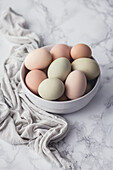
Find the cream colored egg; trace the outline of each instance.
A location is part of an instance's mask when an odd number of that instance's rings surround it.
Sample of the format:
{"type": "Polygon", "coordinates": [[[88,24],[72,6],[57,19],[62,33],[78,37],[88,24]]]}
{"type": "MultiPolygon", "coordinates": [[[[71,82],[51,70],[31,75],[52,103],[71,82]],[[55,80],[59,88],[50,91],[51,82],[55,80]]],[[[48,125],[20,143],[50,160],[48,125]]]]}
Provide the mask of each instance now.
{"type": "Polygon", "coordinates": [[[92,59],[88,58],[81,58],[74,60],[72,63],[72,69],[75,70],[79,70],[85,73],[86,76],[88,80],[90,80],[94,79],[100,74],[100,70],[98,65],[96,61],[92,59]]]}
{"type": "Polygon", "coordinates": [[[56,78],[50,78],[46,79],[39,85],[38,92],[41,97],[47,100],[55,100],[59,98],[63,95],[65,87],[64,86],[63,82],[60,80],[56,78]]]}
{"type": "Polygon", "coordinates": [[[85,74],[83,72],[76,70],[74,71],[72,71],[68,76],[65,83],[66,92],[66,96],[70,99],[76,99],[80,97],[85,93],[87,85],[87,82],[85,74]]]}
{"type": "Polygon", "coordinates": [[[48,77],[51,78],[57,78],[63,81],[64,81],[70,72],[71,70],[71,65],[68,59],[63,57],[62,57],[60,58],[59,58],[53,61],[50,65],[48,69],[48,77]]]}
{"type": "Polygon", "coordinates": [[[26,56],[25,60],[24,64],[25,63],[26,68],[30,70],[39,69],[43,69],[47,68],[52,61],[52,57],[50,53],[50,52],[43,48],[39,48],[37,49],[36,49],[31,52],[26,56]]]}

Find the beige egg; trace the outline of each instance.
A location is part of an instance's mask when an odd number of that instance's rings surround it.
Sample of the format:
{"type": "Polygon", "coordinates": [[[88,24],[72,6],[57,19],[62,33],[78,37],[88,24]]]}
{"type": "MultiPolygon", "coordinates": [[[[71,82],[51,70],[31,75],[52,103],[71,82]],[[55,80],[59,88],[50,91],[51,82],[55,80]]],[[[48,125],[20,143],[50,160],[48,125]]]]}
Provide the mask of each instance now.
{"type": "Polygon", "coordinates": [[[64,86],[63,82],[60,80],[56,78],[50,78],[46,79],[39,85],[38,92],[41,97],[47,100],[55,100],[59,98],[63,95],[65,87],[64,86]]]}
{"type": "Polygon", "coordinates": [[[70,72],[71,70],[71,64],[67,58],[63,57],[62,57],[60,58],[59,58],[53,61],[50,65],[48,69],[48,77],[51,78],[57,78],[63,81],[64,81],[70,72]]]}
{"type": "Polygon", "coordinates": [[[28,73],[25,78],[25,82],[29,90],[35,94],[38,94],[38,87],[43,80],[47,78],[47,77],[44,72],[43,72],[39,70],[33,70],[29,72],[28,73]]]}
{"type": "Polygon", "coordinates": [[[51,55],[52,53],[53,60],[58,59],[56,58],[64,57],[68,59],[69,61],[71,57],[70,54],[70,47],[64,44],[58,44],[54,46],[50,51],[51,55]]]}
{"type": "Polygon", "coordinates": [[[39,69],[43,69],[47,68],[52,61],[52,57],[50,53],[50,52],[43,48],[39,48],[37,49],[36,49],[31,52],[26,56],[25,60],[24,64],[25,63],[26,68],[30,70],[39,69]]]}
{"type": "Polygon", "coordinates": [[[81,58],[74,60],[72,63],[72,69],[75,70],[79,70],[85,73],[86,76],[88,80],[90,80],[94,79],[100,74],[100,70],[98,65],[96,61],[92,59],[88,58],[81,58]]]}
{"type": "Polygon", "coordinates": [[[80,97],[85,93],[87,85],[87,81],[84,73],[80,71],[76,70],[74,71],[72,71],[68,76],[65,83],[66,92],[66,96],[70,99],[76,99],[80,97]]]}
{"type": "Polygon", "coordinates": [[[92,52],[89,46],[85,44],[78,44],[74,46],[71,48],[71,57],[74,59],[85,57],[86,57],[90,58],[92,54],[92,52]]]}

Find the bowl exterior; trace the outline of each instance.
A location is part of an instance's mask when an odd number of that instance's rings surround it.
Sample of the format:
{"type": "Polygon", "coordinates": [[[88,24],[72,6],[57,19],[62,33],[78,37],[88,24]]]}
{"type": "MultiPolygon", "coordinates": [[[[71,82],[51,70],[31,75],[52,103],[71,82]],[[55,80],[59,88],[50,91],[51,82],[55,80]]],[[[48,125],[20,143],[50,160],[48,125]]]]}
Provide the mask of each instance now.
{"type": "MultiPolygon", "coordinates": [[[[90,102],[97,92],[99,88],[101,75],[99,76],[95,85],[93,89],[87,94],[80,98],[76,100],[72,100],[64,102],[53,101],[49,101],[41,98],[33,94],[26,86],[24,80],[25,76],[27,72],[26,67],[25,69],[24,62],[21,67],[20,74],[20,79],[23,91],[27,97],[28,97],[31,102],[41,109],[42,109],[49,112],[53,113],[64,114],[71,113],[77,111],[81,109],[85,106],[90,102]]],[[[49,50],[50,50],[52,46],[46,47],[45,48],[49,50]]]]}

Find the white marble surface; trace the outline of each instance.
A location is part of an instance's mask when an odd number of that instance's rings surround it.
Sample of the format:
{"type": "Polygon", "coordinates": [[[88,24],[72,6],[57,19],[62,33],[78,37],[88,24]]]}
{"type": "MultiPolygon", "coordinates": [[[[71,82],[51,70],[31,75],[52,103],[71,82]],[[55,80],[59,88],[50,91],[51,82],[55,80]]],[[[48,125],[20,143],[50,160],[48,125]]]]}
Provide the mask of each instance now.
{"type": "MultiPolygon", "coordinates": [[[[77,1],[78,0],[55,0],[57,1],[49,0],[4,0],[0,0],[0,13],[10,7],[25,17],[27,23],[26,25],[32,30],[39,34],[42,41],[42,45],[45,45],[59,43],[65,43],[71,45],[81,42],[87,43],[91,46],[93,51],[93,55],[97,60],[100,65],[102,72],[102,79],[101,86],[97,94],[91,102],[83,109],[75,113],[63,116],[66,118],[70,125],[69,132],[66,138],[57,145],[58,149],[62,152],[62,154],[73,162],[77,170],[113,170],[113,0],[89,0],[85,1],[81,0],[77,1]]],[[[13,146],[3,141],[0,141],[0,170],[46,170],[55,170],[56,168],[51,166],[51,165],[43,160],[35,153],[28,148],[24,146],[13,146]]],[[[2,37],[0,37],[0,65],[8,55],[12,45],[8,42],[2,37]]]]}

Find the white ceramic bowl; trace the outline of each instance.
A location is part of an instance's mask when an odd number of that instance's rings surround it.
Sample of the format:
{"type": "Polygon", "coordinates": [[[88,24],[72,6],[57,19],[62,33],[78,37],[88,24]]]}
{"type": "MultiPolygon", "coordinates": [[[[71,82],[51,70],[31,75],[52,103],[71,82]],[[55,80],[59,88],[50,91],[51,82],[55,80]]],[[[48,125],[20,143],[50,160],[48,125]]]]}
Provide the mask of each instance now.
{"type": "MultiPolygon", "coordinates": [[[[71,113],[79,110],[88,104],[95,95],[97,93],[100,83],[100,79],[101,75],[99,76],[95,85],[91,91],[85,95],[79,98],[74,100],[64,101],[63,102],[59,101],[50,101],[43,99],[42,98],[37,96],[30,91],[27,87],[24,81],[25,77],[27,73],[27,69],[25,68],[24,63],[23,63],[21,67],[20,74],[20,78],[22,87],[25,94],[33,104],[34,104],[40,108],[46,111],[54,113],[63,114],[71,113]]],[[[42,48],[46,48],[49,52],[50,50],[50,49],[54,46],[46,46],[42,48]]]]}

